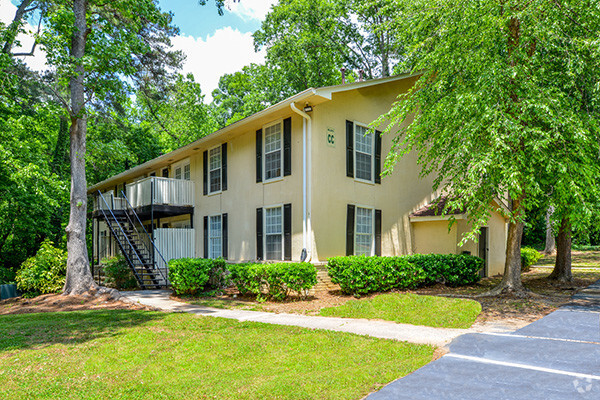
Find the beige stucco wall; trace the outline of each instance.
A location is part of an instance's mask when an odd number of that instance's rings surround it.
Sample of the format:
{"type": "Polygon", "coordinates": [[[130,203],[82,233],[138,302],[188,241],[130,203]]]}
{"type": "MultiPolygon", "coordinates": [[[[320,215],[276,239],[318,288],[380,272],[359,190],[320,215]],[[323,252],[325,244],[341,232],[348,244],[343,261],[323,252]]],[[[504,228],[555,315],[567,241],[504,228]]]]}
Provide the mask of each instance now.
{"type": "Polygon", "coordinates": [[[415,254],[456,254],[457,250],[457,235],[458,228],[457,224],[453,224],[449,231],[449,221],[435,221],[413,222],[412,226],[413,230],[413,250],[415,254]]]}
{"type": "MultiPolygon", "coordinates": [[[[312,207],[312,224],[315,236],[313,261],[325,261],[328,257],[344,255],[346,247],[346,216],[347,204],[360,205],[382,210],[382,255],[396,255],[412,253],[411,227],[408,217],[411,212],[430,201],[433,197],[431,191],[431,178],[420,179],[415,155],[410,155],[400,160],[394,168],[393,175],[382,177],[381,184],[365,183],[346,176],[346,141],[345,120],[368,124],[390,109],[398,94],[407,90],[415,81],[411,79],[393,83],[333,95],[332,101],[321,104],[315,108],[313,115],[312,150],[312,180],[313,184],[312,207]],[[335,136],[335,148],[327,145],[327,129],[333,129],[335,136]]],[[[392,135],[384,135],[382,139],[382,160],[387,155],[391,147],[392,135]]]]}

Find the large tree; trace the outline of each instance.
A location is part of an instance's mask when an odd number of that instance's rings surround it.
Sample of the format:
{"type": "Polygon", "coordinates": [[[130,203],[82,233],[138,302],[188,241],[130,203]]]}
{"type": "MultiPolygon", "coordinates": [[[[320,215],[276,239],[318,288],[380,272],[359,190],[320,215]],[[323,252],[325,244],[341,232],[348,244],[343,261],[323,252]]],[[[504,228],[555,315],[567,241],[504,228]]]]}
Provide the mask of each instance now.
{"type": "Polygon", "coordinates": [[[403,39],[411,48],[402,60],[410,60],[413,72],[423,72],[416,84],[379,122],[387,120],[391,122],[386,132],[397,132],[392,150],[387,159],[387,169],[391,170],[396,160],[409,151],[417,152],[423,175],[436,174],[434,189],[453,194],[447,207],[466,209],[472,229],[464,238],[477,240],[478,227],[484,225],[493,211],[503,212],[509,221],[504,275],[501,284],[490,293],[514,292],[522,295],[520,248],[526,210],[538,204],[551,185],[556,185],[548,171],[560,172],[564,189],[569,190],[568,172],[589,163],[589,159],[581,160],[572,146],[587,145],[586,154],[592,154],[598,139],[598,132],[585,98],[590,95],[594,104],[598,98],[598,89],[580,92],[579,82],[598,88],[598,58],[593,59],[595,66],[582,68],[582,62],[598,52],[595,44],[600,33],[598,22],[600,11],[593,1],[565,1],[561,2],[509,0],[485,0],[469,2],[411,0],[403,3],[404,16],[399,20],[400,32],[405,32],[403,39]],[[508,202],[508,211],[495,205],[498,198],[508,202]],[[574,31],[579,32],[576,38],[570,34],[574,31]],[[565,58],[556,63],[556,56],[565,58]]]}

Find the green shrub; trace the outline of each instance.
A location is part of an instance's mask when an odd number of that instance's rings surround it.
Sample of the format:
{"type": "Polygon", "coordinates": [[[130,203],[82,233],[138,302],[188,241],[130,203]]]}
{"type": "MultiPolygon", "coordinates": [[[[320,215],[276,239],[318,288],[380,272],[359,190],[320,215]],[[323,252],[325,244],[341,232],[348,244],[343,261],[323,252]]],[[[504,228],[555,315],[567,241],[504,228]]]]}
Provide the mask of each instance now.
{"type": "Polygon", "coordinates": [[[15,276],[16,276],[15,272],[8,268],[0,267],[0,285],[14,283],[15,281],[15,276]]]}
{"type": "Polygon", "coordinates": [[[415,288],[424,284],[427,280],[427,276],[421,268],[400,257],[389,257],[367,256],[357,256],[335,257],[328,259],[327,269],[333,283],[339,284],[344,293],[353,294],[363,294],[371,292],[386,291],[395,288],[415,288]]]}
{"type": "Polygon", "coordinates": [[[440,282],[450,286],[456,286],[474,283],[480,279],[479,271],[483,266],[483,260],[477,257],[466,255],[418,255],[390,257],[368,256],[350,256],[329,258],[327,267],[329,275],[333,283],[339,284],[344,293],[353,294],[360,294],[385,291],[395,288],[406,289],[415,288],[436,282],[440,282]]]}
{"type": "Polygon", "coordinates": [[[220,258],[212,260],[212,266],[209,272],[209,279],[208,283],[209,287],[217,291],[221,291],[223,289],[228,288],[231,284],[230,272],[226,262],[223,258],[220,258]]]}
{"type": "Polygon", "coordinates": [[[60,292],[64,286],[66,273],[67,252],[61,249],[54,247],[51,241],[45,240],[42,244],[36,255],[26,260],[22,265],[16,275],[17,288],[22,292],[31,295],[54,293],[60,292]]]}
{"type": "Polygon", "coordinates": [[[209,280],[210,275],[210,270],[212,269],[214,260],[210,259],[180,258],[182,259],[173,259],[169,261],[169,277],[173,290],[178,294],[192,295],[203,291],[209,280]]]}
{"type": "Polygon", "coordinates": [[[528,247],[521,247],[521,264],[522,262],[521,269],[523,271],[529,271],[530,267],[536,263],[542,256],[538,251],[532,248],[528,247]]]}
{"type": "Polygon", "coordinates": [[[246,264],[233,264],[228,267],[231,272],[231,279],[238,289],[241,294],[245,295],[249,294],[256,295],[259,300],[263,300],[267,297],[273,298],[277,300],[281,300],[287,297],[292,291],[298,293],[298,295],[305,296],[308,290],[314,286],[317,282],[317,274],[316,269],[311,263],[288,263],[258,264],[248,263],[246,264]]]}
{"type": "Polygon", "coordinates": [[[422,268],[427,275],[428,279],[427,284],[438,282],[452,287],[477,283],[480,279],[479,271],[483,268],[484,263],[481,258],[469,255],[442,254],[416,254],[414,255],[402,256],[405,260],[422,268]]]}
{"type": "Polygon", "coordinates": [[[102,262],[104,267],[105,281],[106,285],[118,289],[132,289],[138,287],[138,283],[133,273],[122,255],[105,259],[102,262]]]}

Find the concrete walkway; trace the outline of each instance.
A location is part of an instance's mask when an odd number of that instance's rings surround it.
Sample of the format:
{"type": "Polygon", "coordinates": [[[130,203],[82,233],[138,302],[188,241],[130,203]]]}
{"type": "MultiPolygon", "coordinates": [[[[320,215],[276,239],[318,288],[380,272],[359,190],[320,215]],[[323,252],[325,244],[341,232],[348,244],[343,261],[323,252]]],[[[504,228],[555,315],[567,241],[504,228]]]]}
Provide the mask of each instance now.
{"type": "Polygon", "coordinates": [[[372,336],[377,338],[390,339],[420,344],[429,344],[442,347],[460,335],[475,331],[471,329],[451,329],[420,326],[382,321],[329,317],[310,316],[295,314],[278,313],[222,309],[193,305],[172,300],[168,297],[171,292],[167,290],[147,290],[145,291],[121,292],[122,296],[129,301],[146,305],[167,311],[178,312],[187,312],[195,314],[232,319],[301,327],[313,329],[321,329],[372,336]]]}
{"type": "Polygon", "coordinates": [[[470,400],[478,399],[493,400],[510,399],[545,400],[600,399],[600,281],[573,296],[574,304],[560,309],[529,325],[510,333],[470,333],[456,338],[449,346],[449,353],[409,375],[388,385],[378,392],[369,396],[367,400],[418,399],[470,400]]]}

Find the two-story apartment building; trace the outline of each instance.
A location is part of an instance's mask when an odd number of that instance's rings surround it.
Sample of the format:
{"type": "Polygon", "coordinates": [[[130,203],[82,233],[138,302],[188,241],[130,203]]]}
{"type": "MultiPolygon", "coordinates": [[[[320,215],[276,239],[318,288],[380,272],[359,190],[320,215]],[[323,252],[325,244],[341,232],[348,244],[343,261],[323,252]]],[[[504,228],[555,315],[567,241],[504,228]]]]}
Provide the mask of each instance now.
{"type": "Polygon", "coordinates": [[[381,176],[383,162],[391,147],[392,135],[367,134],[369,124],[388,111],[398,95],[408,90],[419,77],[405,75],[307,90],[176,150],[112,177],[89,188],[89,194],[95,195],[94,256],[96,260],[112,253],[121,241],[135,241],[127,236],[138,226],[140,237],[144,236],[140,225],[145,226],[162,256],[150,255],[154,262],[182,256],[223,257],[233,262],[256,260],[307,260],[314,263],[324,262],[328,257],[351,254],[398,255],[416,253],[457,253],[468,252],[486,259],[486,274],[502,273],[504,264],[507,222],[499,213],[492,216],[479,241],[459,247],[458,243],[467,227],[465,216],[457,212],[454,216],[458,222],[449,230],[447,216],[441,216],[431,204],[437,196],[432,191],[432,178],[420,179],[416,157],[409,155],[400,160],[391,175],[381,176]],[[115,214],[128,209],[130,228],[118,226],[128,220],[115,214]]]}

